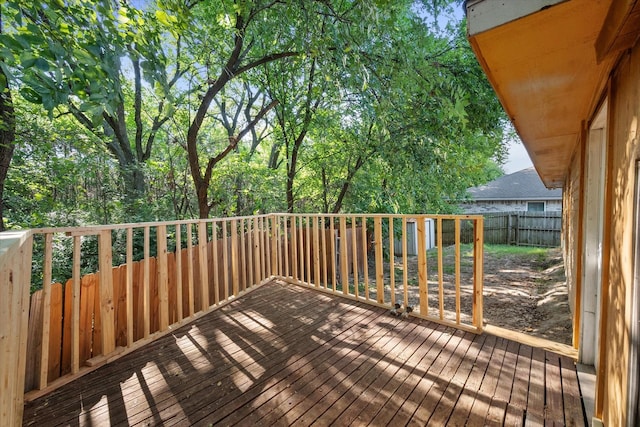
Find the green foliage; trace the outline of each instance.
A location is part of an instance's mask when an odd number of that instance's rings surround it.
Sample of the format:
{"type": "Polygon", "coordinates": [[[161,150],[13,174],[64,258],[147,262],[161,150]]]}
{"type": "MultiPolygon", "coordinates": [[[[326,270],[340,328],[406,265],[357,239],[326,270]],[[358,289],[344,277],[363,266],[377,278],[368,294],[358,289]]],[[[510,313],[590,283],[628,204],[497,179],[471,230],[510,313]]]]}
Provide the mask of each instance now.
{"type": "Polygon", "coordinates": [[[467,42],[463,22],[441,28],[438,18],[459,2],[449,1],[320,2],[311,0],[255,1],[207,0],[187,3],[173,0],[144,2],[142,7],[129,2],[70,0],[62,8],[56,0],[40,0],[28,3],[13,0],[0,5],[6,30],[1,37],[0,60],[15,89],[18,101],[18,143],[6,190],[7,215],[11,228],[190,218],[199,214],[194,175],[206,176],[207,164],[216,158],[206,193],[211,216],[238,215],[286,210],[331,212],[446,213],[457,209],[450,201],[459,199],[467,188],[497,177],[504,154],[502,142],[506,119],[467,42]],[[241,141],[218,160],[233,138],[273,99],[279,103],[241,141]],[[134,175],[145,180],[139,198],[127,197],[134,175]],[[189,134],[195,134],[196,174],[189,153],[189,134]],[[201,122],[195,119],[200,109],[204,111],[201,122]],[[141,79],[136,83],[136,65],[141,79]]]}

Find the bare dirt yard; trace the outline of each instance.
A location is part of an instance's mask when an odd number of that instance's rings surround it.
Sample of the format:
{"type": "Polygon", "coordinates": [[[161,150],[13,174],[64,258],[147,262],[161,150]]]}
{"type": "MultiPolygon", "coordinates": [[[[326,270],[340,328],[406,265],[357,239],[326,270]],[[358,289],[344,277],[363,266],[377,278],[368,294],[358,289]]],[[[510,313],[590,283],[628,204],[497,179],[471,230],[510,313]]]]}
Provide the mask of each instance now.
{"type": "MultiPolygon", "coordinates": [[[[483,314],[485,323],[570,345],[572,340],[572,325],[562,258],[560,248],[536,248],[484,245],[484,309],[483,314]]],[[[473,253],[471,245],[463,245],[460,252],[460,295],[461,321],[471,324],[473,285],[473,253]]],[[[456,291],[455,253],[453,246],[444,249],[442,274],[444,318],[455,321],[456,291]]],[[[428,251],[428,315],[439,317],[440,300],[437,249],[428,251]]],[[[407,303],[419,311],[419,292],[416,257],[410,257],[407,267],[408,284],[407,289],[407,303]]],[[[401,256],[395,261],[394,301],[402,303],[404,299],[402,283],[404,274],[401,256]]],[[[385,302],[391,299],[391,286],[385,285],[385,302]]],[[[385,282],[390,283],[388,264],[385,263],[385,282]]],[[[371,289],[370,296],[375,299],[375,289],[371,289]]],[[[371,278],[376,273],[372,269],[371,278]]]]}
{"type": "Polygon", "coordinates": [[[490,248],[485,254],[484,271],[484,317],[487,323],[565,344],[572,344],[572,324],[562,257],[559,248],[524,251],[520,253],[493,253],[490,248]]]}

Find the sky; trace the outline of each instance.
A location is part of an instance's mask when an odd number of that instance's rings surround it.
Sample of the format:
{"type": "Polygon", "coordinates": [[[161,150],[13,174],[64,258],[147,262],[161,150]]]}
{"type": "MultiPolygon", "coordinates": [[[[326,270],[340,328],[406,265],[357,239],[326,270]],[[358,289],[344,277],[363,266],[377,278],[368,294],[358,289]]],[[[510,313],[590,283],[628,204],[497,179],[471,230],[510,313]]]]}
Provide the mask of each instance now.
{"type": "Polygon", "coordinates": [[[523,144],[518,140],[516,141],[511,141],[508,145],[508,154],[507,159],[503,167],[505,174],[509,174],[532,166],[532,162],[523,144]]]}

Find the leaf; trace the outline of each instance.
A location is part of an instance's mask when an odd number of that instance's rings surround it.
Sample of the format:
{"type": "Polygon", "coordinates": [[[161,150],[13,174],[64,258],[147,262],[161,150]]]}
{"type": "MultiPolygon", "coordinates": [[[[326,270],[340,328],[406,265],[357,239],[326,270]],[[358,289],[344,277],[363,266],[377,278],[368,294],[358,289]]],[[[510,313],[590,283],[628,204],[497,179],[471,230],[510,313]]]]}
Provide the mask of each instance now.
{"type": "Polygon", "coordinates": [[[25,48],[20,42],[11,36],[6,34],[0,34],[0,44],[1,44],[14,51],[18,52],[25,48]]]}
{"type": "Polygon", "coordinates": [[[161,10],[157,10],[155,13],[156,19],[163,25],[168,27],[171,26],[172,21],[176,22],[175,21],[176,19],[167,14],[165,11],[161,10]]]}
{"type": "Polygon", "coordinates": [[[36,91],[29,87],[23,87],[19,90],[24,99],[32,103],[39,104],[42,102],[42,98],[36,91]]]}
{"type": "Polygon", "coordinates": [[[43,71],[48,71],[50,70],[50,66],[48,62],[45,59],[41,58],[37,58],[34,63],[35,67],[43,71]]]}

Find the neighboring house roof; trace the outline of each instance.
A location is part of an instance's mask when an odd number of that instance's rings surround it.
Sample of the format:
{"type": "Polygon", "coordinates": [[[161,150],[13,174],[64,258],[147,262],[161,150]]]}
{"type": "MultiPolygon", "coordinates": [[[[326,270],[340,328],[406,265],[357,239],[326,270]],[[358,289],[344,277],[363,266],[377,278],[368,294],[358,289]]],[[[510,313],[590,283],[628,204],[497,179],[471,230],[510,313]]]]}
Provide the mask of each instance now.
{"type": "Polygon", "coordinates": [[[535,169],[532,167],[511,174],[505,175],[497,179],[486,184],[468,189],[471,199],[475,201],[506,200],[562,200],[562,189],[547,189],[540,178],[535,169]]]}

